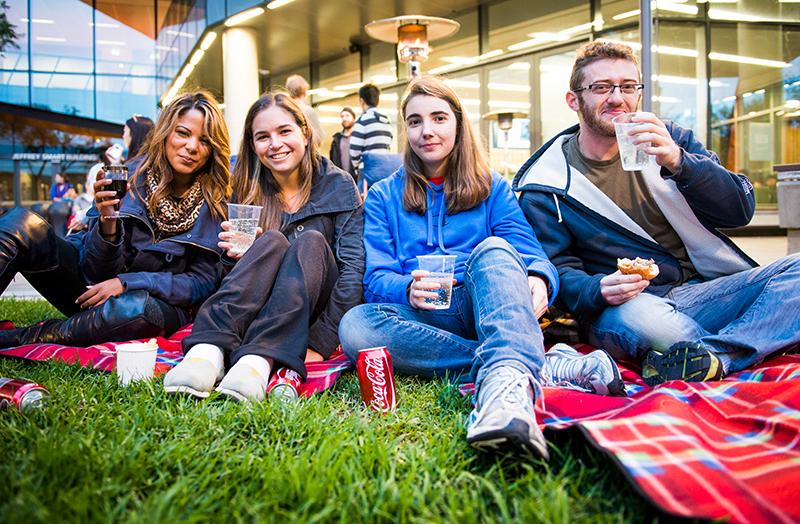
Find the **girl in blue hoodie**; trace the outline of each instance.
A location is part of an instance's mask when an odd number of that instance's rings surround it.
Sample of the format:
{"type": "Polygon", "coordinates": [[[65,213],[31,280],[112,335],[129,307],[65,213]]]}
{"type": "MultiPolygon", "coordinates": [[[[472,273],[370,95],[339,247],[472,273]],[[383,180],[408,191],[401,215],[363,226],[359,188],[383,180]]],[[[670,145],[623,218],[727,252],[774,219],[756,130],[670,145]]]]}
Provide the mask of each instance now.
{"type": "Polygon", "coordinates": [[[480,449],[507,449],[546,458],[546,445],[535,419],[533,403],[540,390],[540,373],[544,364],[543,337],[537,321],[557,292],[558,277],[526,220],[506,179],[490,170],[457,94],[442,80],[433,76],[414,79],[407,89],[401,108],[408,138],[403,167],[371,188],[364,204],[366,264],[364,283],[366,303],[348,312],[340,323],[340,339],[345,353],[354,362],[359,350],[384,345],[392,356],[395,371],[427,377],[463,374],[469,371],[478,393],[467,434],[468,443],[480,449]],[[450,309],[436,310],[424,300],[436,298],[440,284],[421,280],[430,273],[418,269],[417,255],[446,254],[457,256],[450,309]]]}

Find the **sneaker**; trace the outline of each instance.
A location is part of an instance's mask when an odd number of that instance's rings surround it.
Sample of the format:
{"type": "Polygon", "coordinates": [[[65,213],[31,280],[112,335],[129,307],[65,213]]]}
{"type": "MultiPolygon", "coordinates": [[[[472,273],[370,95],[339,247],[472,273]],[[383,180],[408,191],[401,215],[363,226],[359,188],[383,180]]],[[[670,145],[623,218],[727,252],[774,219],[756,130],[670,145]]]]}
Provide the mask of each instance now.
{"type": "Polygon", "coordinates": [[[574,348],[562,343],[553,346],[545,355],[545,364],[542,371],[542,379],[544,387],[554,387],[565,388],[607,396],[627,397],[627,393],[618,368],[606,350],[598,349],[586,355],[579,354],[574,348]]]}
{"type": "Polygon", "coordinates": [[[263,376],[246,363],[237,362],[223,378],[216,390],[218,392],[232,400],[240,402],[250,401],[257,402],[263,401],[265,397],[267,384],[263,376]]]}
{"type": "Polygon", "coordinates": [[[661,352],[654,350],[648,351],[642,365],[642,378],[648,386],[653,386],[673,380],[681,380],[689,382],[699,382],[721,380],[724,376],[724,368],[719,358],[699,343],[685,342],[679,342],[670,347],[667,351],[661,352]]]}
{"type": "Polygon", "coordinates": [[[503,453],[510,452],[522,455],[532,459],[549,459],[546,441],[538,426],[534,410],[533,388],[538,385],[532,375],[508,366],[498,366],[488,373],[482,383],[477,396],[476,408],[471,413],[467,433],[467,441],[472,447],[485,452],[490,451],[503,453]]]}
{"type": "Polygon", "coordinates": [[[167,394],[184,394],[202,398],[207,398],[214,385],[222,379],[223,369],[218,370],[208,359],[194,358],[186,358],[166,374],[164,380],[164,389],[167,394]]]}

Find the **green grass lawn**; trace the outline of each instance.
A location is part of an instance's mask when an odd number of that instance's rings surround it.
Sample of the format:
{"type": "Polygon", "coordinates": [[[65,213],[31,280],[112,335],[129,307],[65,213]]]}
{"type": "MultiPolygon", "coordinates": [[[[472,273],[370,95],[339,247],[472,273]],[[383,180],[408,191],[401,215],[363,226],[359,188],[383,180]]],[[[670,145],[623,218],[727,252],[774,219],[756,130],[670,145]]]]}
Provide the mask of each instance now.
{"type": "MultiPolygon", "coordinates": [[[[331,390],[283,409],[276,403],[238,404],[213,397],[204,401],[165,395],[159,379],[125,388],[118,385],[114,376],[72,365],[33,363],[0,358],[0,376],[21,378],[41,383],[53,394],[48,411],[30,416],[0,411],[0,522],[31,524],[35,522],[337,522],[348,524],[367,522],[559,522],[673,522],[672,518],[656,512],[630,486],[614,464],[575,433],[548,433],[551,444],[549,465],[483,455],[466,446],[465,423],[471,404],[450,383],[397,376],[398,408],[388,416],[378,416],[361,405],[356,373],[348,371],[331,390]]],[[[59,315],[46,302],[0,299],[0,316],[22,325],[59,315]]]]}

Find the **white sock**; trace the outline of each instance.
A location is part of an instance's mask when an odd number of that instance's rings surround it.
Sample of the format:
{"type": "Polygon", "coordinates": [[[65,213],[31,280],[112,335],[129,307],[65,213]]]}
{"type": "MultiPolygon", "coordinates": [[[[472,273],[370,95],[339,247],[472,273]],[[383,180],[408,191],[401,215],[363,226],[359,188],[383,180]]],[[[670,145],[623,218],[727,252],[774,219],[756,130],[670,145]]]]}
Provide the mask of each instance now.
{"type": "Polygon", "coordinates": [[[185,354],[184,359],[203,359],[209,361],[220,372],[223,368],[223,354],[220,348],[211,344],[202,343],[194,346],[185,354]]]}
{"type": "Polygon", "coordinates": [[[242,357],[237,361],[236,365],[244,364],[250,367],[263,377],[264,381],[268,382],[273,364],[273,360],[262,357],[258,355],[254,355],[246,355],[242,357]]]}

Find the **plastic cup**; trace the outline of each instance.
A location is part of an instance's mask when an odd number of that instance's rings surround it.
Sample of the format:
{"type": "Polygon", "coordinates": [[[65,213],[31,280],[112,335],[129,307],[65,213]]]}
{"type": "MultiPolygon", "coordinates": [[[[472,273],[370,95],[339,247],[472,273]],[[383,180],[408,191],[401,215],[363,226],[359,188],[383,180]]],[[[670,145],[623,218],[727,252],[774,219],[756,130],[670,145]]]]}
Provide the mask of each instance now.
{"type": "Polygon", "coordinates": [[[451,300],[453,279],[456,257],[455,255],[425,255],[417,257],[419,269],[424,270],[429,272],[431,276],[420,279],[425,282],[434,282],[439,283],[441,287],[438,291],[438,297],[435,299],[424,298],[425,303],[435,305],[434,309],[449,309],[451,300]]]}
{"type": "Polygon", "coordinates": [[[235,233],[234,238],[230,241],[233,245],[232,252],[244,254],[254,242],[262,208],[261,206],[234,204],[228,203],[228,219],[231,224],[229,231],[235,233]]]}
{"type": "Polygon", "coordinates": [[[644,149],[650,146],[652,142],[647,142],[635,145],[633,143],[633,136],[629,135],[627,131],[644,124],[631,122],[631,118],[637,113],[627,113],[618,116],[612,119],[615,129],[623,170],[630,171],[640,171],[645,168],[650,164],[652,156],[646,153],[644,149]]]}
{"type": "Polygon", "coordinates": [[[154,371],[157,352],[157,347],[144,347],[145,343],[127,343],[116,346],[116,370],[118,379],[125,387],[134,381],[150,379],[154,376],[154,371]]]}

